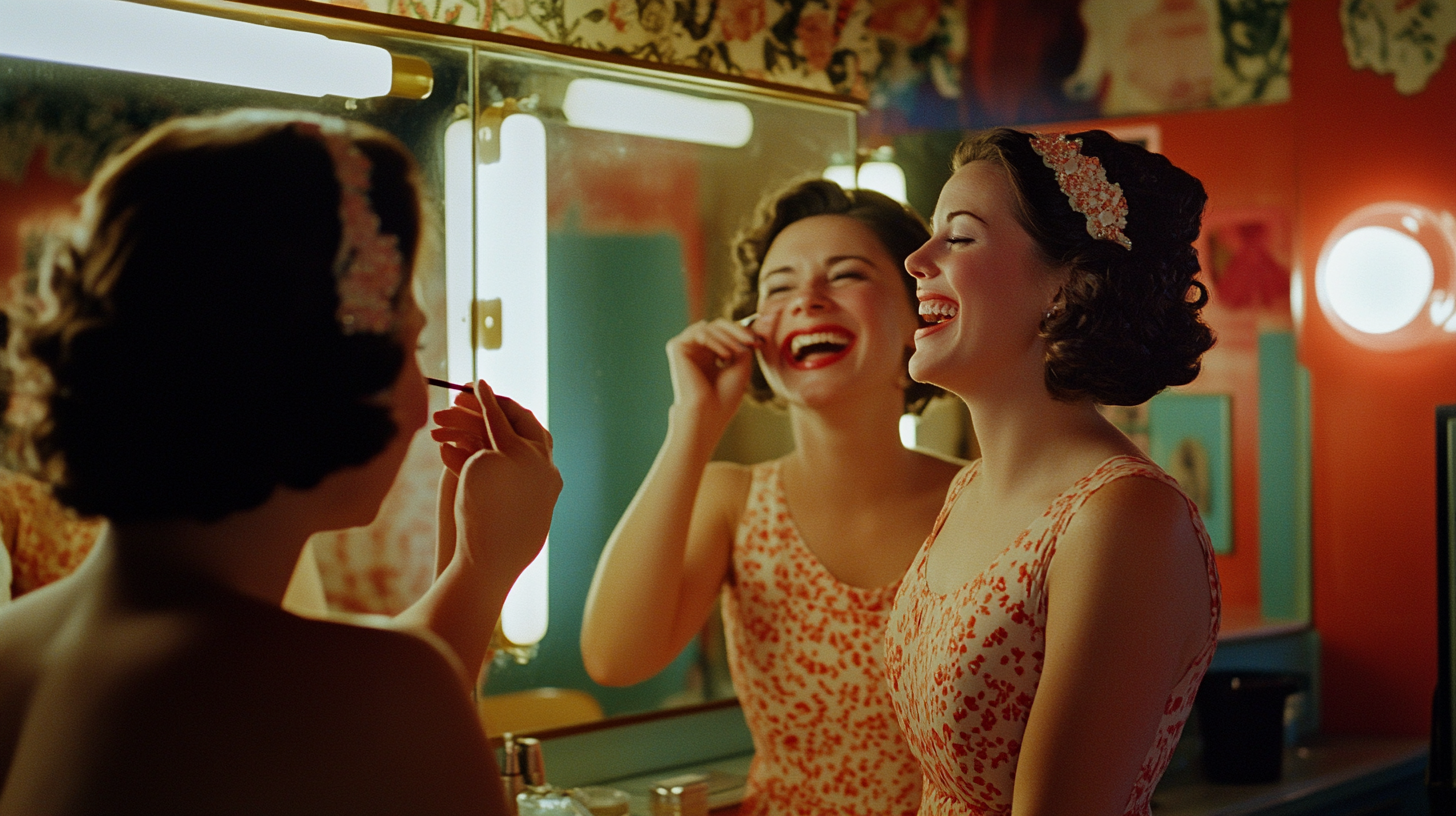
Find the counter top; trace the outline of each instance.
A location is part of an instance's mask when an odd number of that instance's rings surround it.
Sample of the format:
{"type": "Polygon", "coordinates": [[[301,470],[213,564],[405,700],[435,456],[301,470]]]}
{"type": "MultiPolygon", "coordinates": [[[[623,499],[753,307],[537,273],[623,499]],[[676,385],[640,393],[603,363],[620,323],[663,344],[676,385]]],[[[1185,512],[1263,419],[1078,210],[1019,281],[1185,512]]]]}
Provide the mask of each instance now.
{"type": "Polygon", "coordinates": [[[1427,761],[1428,745],[1424,740],[1363,737],[1324,737],[1285,751],[1282,779],[1275,783],[1259,785],[1213,784],[1203,780],[1196,768],[1187,768],[1165,775],[1154,796],[1152,806],[1155,816],[1247,816],[1291,813],[1325,813],[1323,809],[1413,777],[1422,778],[1427,761]]]}
{"type": "MultiPolygon", "coordinates": [[[[1286,751],[1283,777],[1279,782],[1261,785],[1223,785],[1206,782],[1194,767],[1166,775],[1153,798],[1152,805],[1154,816],[1281,816],[1285,814],[1325,814],[1342,803],[1401,781],[1422,778],[1427,760],[1427,742],[1408,739],[1352,737],[1322,738],[1286,751]]],[[[736,816],[739,808],[735,804],[712,808],[713,816],[736,816]]]]}

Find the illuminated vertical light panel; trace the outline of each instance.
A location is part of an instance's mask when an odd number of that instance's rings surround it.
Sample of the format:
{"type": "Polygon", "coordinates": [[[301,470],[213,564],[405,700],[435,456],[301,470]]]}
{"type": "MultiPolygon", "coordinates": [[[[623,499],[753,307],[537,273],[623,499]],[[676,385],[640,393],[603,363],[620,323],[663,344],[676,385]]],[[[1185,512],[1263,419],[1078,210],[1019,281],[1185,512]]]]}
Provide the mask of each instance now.
{"type": "MultiPolygon", "coordinates": [[[[477,228],[476,297],[482,300],[500,298],[500,349],[476,349],[476,370],[498,394],[515,399],[548,426],[547,201],[546,134],[542,122],[531,115],[517,114],[506,117],[500,126],[500,159],[477,168],[476,219],[477,228]]],[[[536,643],[545,635],[548,621],[548,545],[519,578],[508,597],[502,612],[502,631],[510,641],[524,645],[536,643]]]]}
{"type": "Polygon", "coordinates": [[[900,417],[898,429],[902,446],[909,449],[915,448],[918,443],[918,432],[920,417],[916,415],[907,413],[900,417]]]}
{"type": "Polygon", "coordinates": [[[446,303],[445,327],[447,360],[447,378],[452,382],[468,384],[475,380],[472,319],[475,296],[474,235],[475,224],[473,179],[474,153],[474,127],[470,118],[449,124],[444,135],[444,192],[446,303]]]}
{"type": "Polygon", "coordinates": [[[843,164],[831,165],[824,170],[822,177],[846,189],[867,189],[874,190],[902,203],[908,203],[906,180],[903,169],[894,162],[884,161],[867,161],[856,169],[853,165],[843,164]]]}
{"type": "Polygon", "coordinates": [[[0,0],[0,55],[230,85],[316,97],[329,94],[358,99],[390,94],[394,71],[392,55],[384,48],[328,39],[321,35],[118,0],[0,0]]]}
{"type": "Polygon", "coordinates": [[[874,190],[902,203],[908,203],[905,173],[898,164],[888,161],[867,161],[858,168],[857,181],[860,188],[874,190]]]}
{"type": "Polygon", "coordinates": [[[857,187],[856,168],[851,164],[841,164],[828,166],[823,173],[824,179],[834,182],[844,189],[852,189],[857,187]]]}

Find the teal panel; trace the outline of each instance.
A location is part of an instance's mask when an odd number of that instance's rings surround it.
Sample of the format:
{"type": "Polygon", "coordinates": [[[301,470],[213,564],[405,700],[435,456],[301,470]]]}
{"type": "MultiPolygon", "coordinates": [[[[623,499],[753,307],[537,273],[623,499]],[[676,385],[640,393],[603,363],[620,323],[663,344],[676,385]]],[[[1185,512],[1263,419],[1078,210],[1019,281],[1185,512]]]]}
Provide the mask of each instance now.
{"type": "Polygon", "coordinates": [[[563,787],[597,784],[621,778],[655,773],[753,752],[754,746],[740,707],[734,705],[688,712],[684,715],[627,724],[542,740],[542,752],[551,784],[563,787]]]}
{"type": "Polygon", "coordinates": [[[569,232],[552,233],[548,243],[548,279],[550,424],[555,443],[554,454],[565,484],[553,518],[551,537],[549,629],[536,658],[524,665],[494,666],[486,688],[489,694],[540,686],[579,687],[595,695],[609,715],[657,708],[681,690],[697,649],[690,648],[657,677],[628,688],[598,687],[586,674],[578,645],[584,601],[599,555],[609,535],[645,475],[665,435],[672,393],[664,345],[686,325],[688,316],[680,241],[673,235],[593,235],[569,232]]]}
{"type": "Polygon", "coordinates": [[[1216,553],[1226,554],[1232,551],[1232,502],[1230,404],[1228,395],[1166,392],[1149,401],[1148,428],[1150,453],[1154,461],[1176,479],[1197,506],[1216,553]]]}
{"type": "Polygon", "coordinates": [[[1299,538],[1301,495],[1300,442],[1299,438],[1300,390],[1294,335],[1290,332],[1264,332],[1258,336],[1259,382],[1259,462],[1260,594],[1262,615],[1274,619],[1303,619],[1309,610],[1300,603],[1300,587],[1308,584],[1308,576],[1300,576],[1299,538]]]}

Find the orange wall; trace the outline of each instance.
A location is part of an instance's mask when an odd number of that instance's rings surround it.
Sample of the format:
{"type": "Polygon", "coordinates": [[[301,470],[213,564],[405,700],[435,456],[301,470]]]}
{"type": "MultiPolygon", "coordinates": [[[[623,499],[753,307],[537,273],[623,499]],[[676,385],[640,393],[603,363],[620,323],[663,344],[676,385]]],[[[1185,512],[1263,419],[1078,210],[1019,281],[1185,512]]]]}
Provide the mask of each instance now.
{"type": "MultiPolygon", "coordinates": [[[[1456,402],[1456,343],[1394,354],[1365,351],[1345,341],[1322,317],[1311,287],[1306,287],[1306,320],[1300,333],[1300,353],[1312,376],[1312,435],[1314,614],[1323,642],[1323,727],[1337,733],[1426,735],[1436,672],[1434,405],[1456,402]]],[[[1419,95],[1407,97],[1395,91],[1391,77],[1350,69],[1343,49],[1336,0],[1302,0],[1291,4],[1294,117],[1301,235],[1297,245],[1306,276],[1312,275],[1324,239],[1341,218],[1365,204],[1394,199],[1456,213],[1456,65],[1448,49],[1445,66],[1419,95]]]]}

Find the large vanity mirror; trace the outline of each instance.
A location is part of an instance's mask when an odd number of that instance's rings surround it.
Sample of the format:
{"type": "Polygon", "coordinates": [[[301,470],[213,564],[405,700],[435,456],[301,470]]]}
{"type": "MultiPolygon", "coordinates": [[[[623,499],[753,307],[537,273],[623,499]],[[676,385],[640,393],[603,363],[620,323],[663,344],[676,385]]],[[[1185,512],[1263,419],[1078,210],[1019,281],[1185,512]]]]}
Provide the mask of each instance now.
{"type": "MultiPolygon", "coordinates": [[[[317,13],[242,4],[142,4],[105,0],[104,10],[124,15],[106,26],[72,27],[40,8],[31,24],[52,30],[66,47],[54,57],[0,48],[0,273],[21,293],[40,254],[47,226],[66,214],[100,162],[160,121],[179,115],[245,106],[308,110],[367,121],[399,135],[417,155],[434,199],[435,231],[417,268],[418,293],[429,318],[420,358],[427,374],[464,383],[482,376],[547,420],[565,481],[546,555],[522,579],[502,621],[505,635],[525,645],[494,661],[480,693],[492,695],[543,687],[585,690],[609,717],[732,697],[715,625],[656,678],[629,688],[602,688],[586,677],[578,644],[584,598],[598,555],[663,440],[671,391],[663,344],[691,321],[717,313],[731,289],[731,243],[764,191],[854,160],[856,106],[831,97],[691,75],[498,44],[469,31],[460,39],[321,4],[317,13]],[[168,12],[378,47],[394,58],[396,93],[366,96],[346,85],[287,91],[250,86],[248,80],[126,63],[75,64],[74,54],[107,50],[80,41],[92,35],[154,51],[155,21],[124,19],[129,12],[168,12]]],[[[330,606],[342,612],[392,613],[422,594],[434,574],[434,493],[440,467],[434,444],[421,432],[376,523],[370,527],[319,535],[311,543],[330,606]]],[[[723,443],[722,458],[756,461],[782,452],[787,438],[780,417],[761,410],[745,412],[723,443]]],[[[228,62],[236,36],[210,44],[196,32],[188,49],[207,67],[228,62]]],[[[194,372],[203,399],[207,380],[227,372],[194,372]]],[[[334,58],[322,51],[304,56],[323,64],[334,58]]],[[[445,407],[449,394],[435,392],[434,407],[445,407]]]]}

